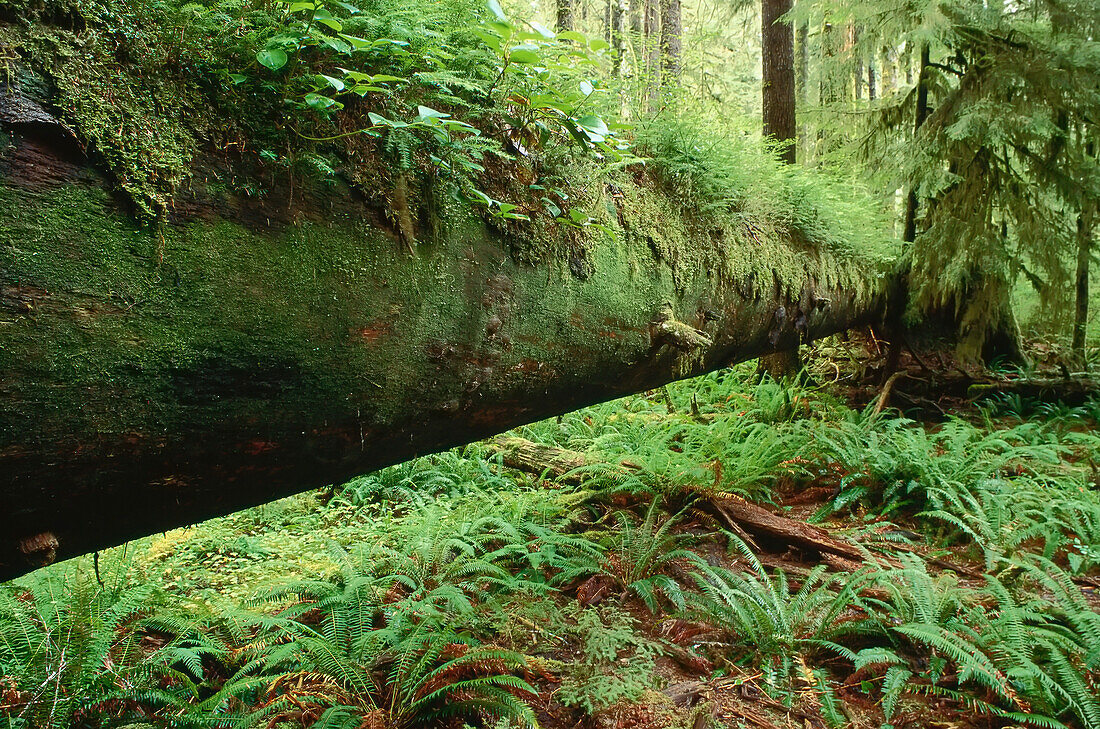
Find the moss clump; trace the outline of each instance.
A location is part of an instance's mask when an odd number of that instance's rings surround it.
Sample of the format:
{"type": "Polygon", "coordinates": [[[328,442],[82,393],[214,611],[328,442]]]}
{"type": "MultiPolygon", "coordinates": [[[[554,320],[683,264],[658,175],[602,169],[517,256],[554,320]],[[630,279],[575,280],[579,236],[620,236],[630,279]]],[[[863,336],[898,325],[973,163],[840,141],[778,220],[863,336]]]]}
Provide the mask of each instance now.
{"type": "Polygon", "coordinates": [[[225,71],[215,71],[212,44],[185,26],[181,10],[158,4],[85,1],[80,2],[9,0],[0,4],[0,43],[8,81],[25,94],[56,108],[61,121],[74,131],[83,147],[109,172],[143,219],[164,218],[176,193],[190,175],[198,148],[222,148],[240,134],[239,118],[227,113],[210,90],[225,82],[225,71]]]}

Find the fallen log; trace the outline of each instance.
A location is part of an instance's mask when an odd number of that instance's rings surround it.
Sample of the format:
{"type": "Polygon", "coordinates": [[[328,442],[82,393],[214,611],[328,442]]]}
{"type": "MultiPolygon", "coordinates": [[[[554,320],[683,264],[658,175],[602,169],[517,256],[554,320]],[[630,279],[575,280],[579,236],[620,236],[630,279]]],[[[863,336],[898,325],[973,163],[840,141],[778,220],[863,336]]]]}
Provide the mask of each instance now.
{"type": "Polygon", "coordinates": [[[36,107],[33,114],[0,115],[8,144],[0,152],[0,580],[43,564],[329,484],[420,455],[477,440],[519,425],[747,360],[877,319],[884,305],[887,280],[863,262],[792,239],[769,241],[692,228],[690,212],[669,212],[656,189],[619,187],[591,211],[611,234],[545,225],[534,232],[450,202],[438,231],[422,231],[413,256],[383,212],[346,185],[273,187],[263,199],[225,189],[235,170],[223,161],[196,171],[173,216],[157,226],[139,224],[69,131],[36,107]]]}
{"type": "MultiPolygon", "coordinates": [[[[747,533],[756,537],[762,537],[813,552],[828,558],[835,557],[859,564],[866,562],[870,552],[853,543],[831,534],[827,529],[779,515],[761,506],[736,498],[706,499],[702,506],[726,528],[737,533],[747,533]]],[[[504,464],[529,473],[573,483],[583,483],[585,475],[581,467],[599,462],[584,454],[534,443],[519,437],[501,437],[493,440],[491,446],[500,453],[504,464]]],[[[618,463],[625,473],[633,469],[627,459],[618,463]]],[[[882,555],[875,557],[885,563],[898,564],[882,555]]]]}

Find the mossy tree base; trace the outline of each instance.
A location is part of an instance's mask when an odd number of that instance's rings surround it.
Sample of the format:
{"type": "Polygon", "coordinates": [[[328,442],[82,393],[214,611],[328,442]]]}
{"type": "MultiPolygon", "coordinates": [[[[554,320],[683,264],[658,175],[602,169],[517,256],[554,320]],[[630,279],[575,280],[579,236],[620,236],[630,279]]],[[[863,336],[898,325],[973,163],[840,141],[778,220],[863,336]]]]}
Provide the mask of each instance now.
{"type": "Polygon", "coordinates": [[[591,242],[582,271],[568,258],[522,263],[481,219],[459,205],[441,212],[442,230],[410,255],[406,243],[338,189],[313,209],[269,210],[235,198],[189,207],[187,218],[156,228],[138,226],[119,206],[102,179],[60,138],[9,125],[10,142],[0,161],[0,578],[9,578],[42,564],[331,483],[410,458],[475,440],[525,423],[794,346],[807,333],[820,337],[879,317],[886,280],[858,265],[779,241],[762,243],[761,263],[730,278],[712,270],[673,270],[660,231],[685,229],[681,220],[651,225],[644,236],[630,233],[631,215],[608,202],[607,222],[616,232],[591,242]],[[776,256],[802,262],[799,277],[776,273],[776,256]]]}

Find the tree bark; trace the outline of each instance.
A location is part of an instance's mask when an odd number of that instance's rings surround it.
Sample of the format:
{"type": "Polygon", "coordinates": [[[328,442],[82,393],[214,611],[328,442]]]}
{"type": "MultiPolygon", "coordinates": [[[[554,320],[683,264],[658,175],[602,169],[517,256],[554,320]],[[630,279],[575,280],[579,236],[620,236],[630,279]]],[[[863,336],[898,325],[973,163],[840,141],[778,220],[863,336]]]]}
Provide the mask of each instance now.
{"type": "MultiPolygon", "coordinates": [[[[796,163],[796,146],[797,132],[795,110],[794,32],[791,25],[777,20],[791,10],[792,0],[762,0],[761,30],[762,34],[762,71],[763,133],[780,147],[779,158],[790,165],[796,163]]],[[[791,350],[779,352],[760,358],[758,373],[766,372],[776,379],[788,379],[797,375],[802,366],[797,346],[791,350]]]]}
{"type": "Polygon", "coordinates": [[[626,27],[628,11],[627,0],[611,0],[610,23],[610,42],[614,56],[612,71],[612,76],[617,77],[621,75],[625,58],[626,42],[626,27]]]}
{"type": "Polygon", "coordinates": [[[573,11],[573,0],[557,0],[557,20],[556,27],[559,32],[570,31],[575,30],[573,11]]]}
{"type": "Polygon", "coordinates": [[[1072,336],[1071,353],[1075,362],[1079,365],[1084,365],[1086,361],[1085,350],[1089,310],[1090,268],[1094,222],[1094,215],[1090,205],[1086,204],[1086,209],[1079,213],[1077,221],[1077,241],[1075,283],[1075,312],[1072,336]]]}
{"type": "Polygon", "coordinates": [[[780,155],[783,160],[791,164],[795,162],[796,148],[794,142],[797,136],[795,113],[794,37],[792,25],[785,22],[779,22],[779,18],[791,10],[792,0],[762,0],[763,125],[764,135],[783,145],[780,155]]]}
{"type": "Polygon", "coordinates": [[[850,28],[850,42],[855,53],[854,76],[854,96],[855,100],[862,100],[863,96],[864,70],[863,58],[858,49],[860,33],[859,27],[853,24],[850,28]]]}
{"type": "Polygon", "coordinates": [[[682,27],[681,4],[680,0],[660,0],[661,27],[660,32],[661,64],[661,87],[665,90],[673,89],[678,86],[682,68],[682,27]]]}
{"type": "Polygon", "coordinates": [[[645,0],[629,0],[629,25],[631,33],[633,36],[633,41],[636,45],[641,38],[644,32],[644,22],[645,0]]]}
{"type": "Polygon", "coordinates": [[[661,56],[660,39],[660,17],[659,0],[645,0],[644,11],[644,35],[646,74],[646,95],[648,108],[651,113],[656,112],[659,107],[660,73],[660,60],[661,56]]]}
{"type": "MultiPolygon", "coordinates": [[[[917,144],[917,137],[928,116],[929,111],[927,69],[930,62],[930,52],[929,47],[926,43],[921,49],[920,58],[920,64],[914,121],[913,144],[917,144]]],[[[913,243],[916,238],[916,226],[919,203],[916,186],[911,183],[908,195],[903,238],[904,242],[913,243]]]]}
{"type": "MultiPolygon", "coordinates": [[[[795,310],[813,289],[817,302],[801,325],[820,336],[876,320],[883,307],[885,283],[876,273],[794,242],[760,242],[803,266],[802,281],[779,282],[766,263],[754,263],[733,280],[702,265],[678,269],[658,251],[674,244],[611,194],[603,222],[617,234],[592,240],[587,254],[566,234],[527,250],[513,232],[501,233],[469,209],[449,207],[446,226],[434,237],[422,231],[412,256],[386,217],[347,188],[298,185],[290,212],[286,191],[275,188],[262,200],[201,185],[216,169],[197,170],[192,192],[176,201],[176,218],[154,229],[136,224],[70,138],[8,124],[9,146],[0,152],[0,580],[64,558],[329,484],[420,455],[466,443],[519,425],[729,365],[797,342],[804,332],[775,313],[795,310]]],[[[705,246],[709,231],[699,231],[691,250],[705,246]]]]}
{"type": "MultiPolygon", "coordinates": [[[[809,30],[807,22],[803,22],[798,26],[796,47],[797,57],[796,92],[796,122],[798,110],[807,108],[809,103],[809,30]]],[[[799,128],[799,151],[795,159],[801,157],[803,164],[807,164],[809,133],[808,126],[804,122],[799,128]]]]}

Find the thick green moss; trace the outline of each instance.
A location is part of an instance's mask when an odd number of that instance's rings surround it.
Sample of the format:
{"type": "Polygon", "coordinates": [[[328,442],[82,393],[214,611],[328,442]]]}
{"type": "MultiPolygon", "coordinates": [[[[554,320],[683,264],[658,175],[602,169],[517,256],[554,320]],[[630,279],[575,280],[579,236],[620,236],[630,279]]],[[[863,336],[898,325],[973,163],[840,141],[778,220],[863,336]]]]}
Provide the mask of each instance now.
{"type": "MultiPolygon", "coordinates": [[[[18,408],[3,414],[9,436],[34,429],[37,420],[76,419],[75,433],[155,432],[243,417],[273,429],[280,423],[316,421],[355,409],[370,423],[412,418],[418,408],[446,407],[453,398],[506,397],[512,386],[532,376],[576,375],[623,350],[641,358],[651,345],[650,326],[663,303],[673,304],[676,318],[691,322],[735,282],[707,266],[717,250],[727,256],[750,245],[733,239],[716,249],[692,244],[688,224],[644,189],[627,190],[630,204],[620,206],[626,225],[591,245],[591,276],[582,281],[566,264],[533,266],[517,262],[474,215],[452,209],[448,235],[424,242],[411,257],[401,242],[349,215],[272,230],[250,230],[229,221],[145,229],[117,211],[104,190],[74,185],[37,194],[0,187],[0,282],[24,303],[0,308],[0,366],[18,408]]],[[[830,258],[823,264],[779,243],[760,243],[737,256],[736,274],[771,283],[778,276],[785,292],[797,292],[805,281],[846,265],[830,258]]],[[[744,316],[770,317],[770,297],[744,303],[744,316]]],[[[874,293],[874,274],[862,279],[859,291],[874,293]]]]}

